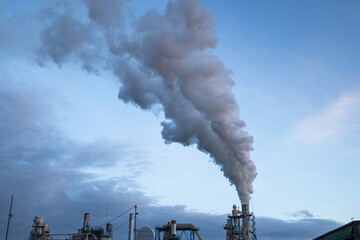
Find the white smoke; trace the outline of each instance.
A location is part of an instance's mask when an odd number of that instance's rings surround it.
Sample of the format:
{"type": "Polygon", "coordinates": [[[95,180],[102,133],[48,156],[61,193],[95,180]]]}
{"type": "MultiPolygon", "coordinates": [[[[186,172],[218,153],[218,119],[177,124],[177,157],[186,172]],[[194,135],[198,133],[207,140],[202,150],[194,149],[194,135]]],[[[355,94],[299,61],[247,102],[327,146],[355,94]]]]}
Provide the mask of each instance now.
{"type": "Polygon", "coordinates": [[[162,109],[167,120],[161,123],[163,127],[162,136],[166,143],[178,142],[186,146],[195,144],[199,150],[209,153],[214,162],[220,166],[225,175],[236,187],[239,197],[243,203],[248,203],[253,190],[252,183],[257,175],[255,165],[250,159],[249,153],[252,149],[253,138],[243,129],[246,123],[239,119],[239,107],[230,88],[234,85],[229,72],[218,58],[209,53],[208,48],[216,48],[215,24],[211,12],[197,0],[178,0],[169,2],[163,15],[153,9],[140,18],[129,24],[130,19],[124,15],[125,2],[117,0],[106,1],[94,0],[83,0],[82,8],[86,14],[79,14],[71,4],[64,5],[65,10],[59,11],[52,10],[53,17],[48,20],[48,26],[42,31],[42,46],[39,52],[40,62],[50,59],[59,65],[65,61],[79,61],[87,71],[111,70],[120,82],[119,98],[127,103],[132,103],[144,109],[162,109]]]}

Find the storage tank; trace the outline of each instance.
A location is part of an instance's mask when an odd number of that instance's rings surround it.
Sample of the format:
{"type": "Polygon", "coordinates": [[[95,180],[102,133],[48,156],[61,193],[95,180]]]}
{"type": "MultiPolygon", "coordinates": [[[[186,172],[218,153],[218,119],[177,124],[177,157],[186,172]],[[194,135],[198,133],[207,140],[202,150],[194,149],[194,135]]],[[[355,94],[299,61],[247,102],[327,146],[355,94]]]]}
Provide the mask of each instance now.
{"type": "Polygon", "coordinates": [[[149,227],[141,227],[137,232],[137,240],[154,240],[155,238],[155,234],[153,230],[149,227]]]}

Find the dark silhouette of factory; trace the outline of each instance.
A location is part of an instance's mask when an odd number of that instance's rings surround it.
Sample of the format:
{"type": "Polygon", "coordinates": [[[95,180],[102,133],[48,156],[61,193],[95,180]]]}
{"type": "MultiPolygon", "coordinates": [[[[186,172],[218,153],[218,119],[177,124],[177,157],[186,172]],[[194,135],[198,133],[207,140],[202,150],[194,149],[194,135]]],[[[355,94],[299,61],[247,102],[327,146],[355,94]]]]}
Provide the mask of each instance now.
{"type": "MultiPolygon", "coordinates": [[[[185,237],[189,240],[203,240],[199,233],[199,228],[190,223],[183,223],[177,224],[176,220],[172,220],[165,225],[157,226],[156,225],[155,232],[149,227],[144,227],[137,229],[136,223],[137,207],[136,205],[118,216],[100,226],[93,226],[90,222],[90,214],[85,212],[84,216],[83,227],[76,233],[51,233],[47,223],[45,223],[41,217],[36,216],[33,221],[34,222],[30,234],[29,240],[58,240],[62,239],[67,240],[113,240],[113,231],[123,225],[113,229],[113,225],[110,222],[130,211],[131,209],[135,208],[135,213],[129,213],[129,221],[124,223],[129,223],[129,229],[128,240],[180,240],[185,237]],[[102,225],[106,225],[106,229],[101,228],[102,225]]],[[[236,205],[233,205],[232,213],[228,215],[228,219],[224,227],[226,231],[226,240],[257,240],[255,224],[255,217],[253,213],[249,211],[249,204],[242,204],[241,212],[236,205]]]]}
{"type": "Polygon", "coordinates": [[[353,221],[333,230],[313,239],[314,240],[360,240],[360,221],[353,221]]]}

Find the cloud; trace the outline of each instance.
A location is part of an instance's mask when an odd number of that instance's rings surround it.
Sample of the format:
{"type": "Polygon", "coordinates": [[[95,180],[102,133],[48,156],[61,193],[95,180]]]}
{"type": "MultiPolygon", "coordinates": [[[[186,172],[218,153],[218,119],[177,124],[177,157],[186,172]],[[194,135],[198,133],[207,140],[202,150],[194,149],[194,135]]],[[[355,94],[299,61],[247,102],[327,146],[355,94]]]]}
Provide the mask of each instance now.
{"type": "Polygon", "coordinates": [[[294,217],[309,218],[313,218],[314,216],[313,214],[308,211],[309,210],[303,209],[305,210],[298,211],[290,215],[294,217]]]}
{"type": "Polygon", "coordinates": [[[307,118],[301,121],[296,125],[291,137],[294,140],[298,140],[312,142],[316,142],[345,136],[353,131],[360,129],[359,118],[360,120],[360,94],[357,92],[350,92],[345,94],[318,114],[307,118]]]}
{"type": "MultiPolygon", "coordinates": [[[[1,170],[0,179],[1,198],[0,198],[1,226],[6,226],[7,215],[11,194],[15,194],[13,209],[14,216],[11,221],[9,237],[13,239],[27,239],[31,228],[33,216],[43,217],[48,224],[52,233],[76,232],[81,226],[83,213],[89,212],[94,226],[101,225],[106,221],[106,205],[109,204],[109,220],[135,204],[139,206],[138,226],[148,226],[153,228],[157,225],[166,224],[170,219],[175,219],[180,223],[192,223],[200,228],[200,234],[206,239],[224,239],[225,233],[223,226],[226,222],[227,215],[217,215],[188,211],[184,205],[170,206],[159,206],[156,200],[148,197],[137,188],[135,179],[138,174],[137,168],[139,156],[134,150],[125,145],[103,140],[98,142],[86,143],[77,142],[63,135],[53,124],[54,120],[49,108],[39,94],[9,87],[0,88],[0,166],[1,170]],[[126,172],[135,173],[124,175],[121,168],[126,172]],[[120,166],[119,173],[114,173],[120,166]]],[[[312,219],[302,219],[295,221],[285,221],[271,218],[259,217],[257,221],[257,231],[259,239],[309,239],[338,226],[336,222],[330,220],[312,219]]],[[[126,238],[127,232],[127,223],[114,232],[115,238],[126,238]]],[[[115,228],[127,221],[128,217],[126,213],[124,216],[113,222],[115,228]]],[[[0,228],[0,234],[4,235],[6,228],[0,228]]],[[[10,82],[2,80],[6,87],[10,82]]],[[[147,160],[141,160],[141,164],[145,164],[147,160]]]]}
{"type": "MultiPolygon", "coordinates": [[[[0,89],[0,166],[1,170],[0,179],[1,196],[0,201],[0,212],[4,213],[8,211],[10,194],[15,194],[11,234],[14,239],[25,239],[31,229],[32,218],[37,215],[45,216],[48,222],[56,223],[54,229],[64,231],[71,226],[79,226],[72,215],[81,214],[86,211],[97,213],[101,209],[98,205],[105,204],[107,200],[116,209],[131,205],[138,201],[144,203],[148,201],[141,192],[130,192],[130,188],[137,188],[135,178],[141,173],[137,168],[138,163],[146,167],[146,159],[127,145],[104,140],[87,143],[77,142],[65,136],[53,124],[54,120],[51,112],[41,96],[33,92],[11,87],[10,81],[2,79],[4,87],[0,89]],[[120,171],[122,168],[126,169],[127,175],[120,171]],[[126,196],[122,200],[122,194],[126,196]],[[14,229],[22,228],[18,231],[14,229]]],[[[1,217],[0,225],[5,226],[7,218],[1,217]]],[[[1,235],[6,229],[0,228],[1,235]]]]}
{"type": "MultiPolygon", "coordinates": [[[[137,164],[144,164],[143,155],[127,145],[116,143],[105,139],[89,143],[82,143],[69,138],[54,126],[55,119],[43,98],[36,93],[9,87],[9,81],[0,78],[2,85],[0,92],[0,199],[0,235],[4,236],[11,194],[15,195],[13,210],[14,216],[11,222],[9,239],[27,239],[34,216],[44,217],[49,226],[52,233],[74,232],[81,227],[83,212],[90,212],[93,225],[100,225],[106,221],[106,202],[109,206],[109,218],[116,216],[135,204],[139,206],[140,213],[138,220],[139,226],[148,226],[152,227],[166,223],[171,219],[176,219],[180,222],[191,222],[200,227],[201,235],[206,239],[224,239],[225,233],[222,227],[226,220],[227,215],[216,215],[187,211],[185,206],[181,205],[173,206],[158,206],[156,199],[151,199],[137,189],[135,176],[142,173],[137,170],[137,164]]],[[[302,219],[294,221],[287,221],[265,217],[257,217],[257,231],[259,239],[308,239],[321,234],[338,226],[335,221],[323,219],[302,219]]],[[[76,41],[85,42],[89,39],[76,39],[75,43],[58,42],[63,48],[49,56],[61,63],[74,52],[76,41]]],[[[2,38],[5,48],[11,41],[15,49],[19,45],[15,40],[26,41],[30,38],[21,36],[22,40],[15,34],[8,39],[2,38]]],[[[127,232],[126,225],[115,232],[117,238],[126,238],[127,232]]],[[[96,11],[92,15],[99,24],[106,23],[108,19],[99,17],[96,11]]],[[[113,223],[115,227],[128,220],[126,215],[113,223]]],[[[92,65],[95,58],[86,58],[87,49],[79,51],[92,65]]],[[[22,29],[31,30],[26,28],[26,24],[18,24],[22,29]]],[[[71,34],[74,29],[70,27],[67,34],[71,34]]],[[[56,25],[63,28],[69,25],[56,25]]],[[[68,19],[70,24],[75,19],[68,19]]],[[[93,56],[94,50],[88,53],[93,56]]]]}
{"type": "Polygon", "coordinates": [[[18,60],[17,57],[22,56],[33,57],[34,44],[35,45],[39,38],[37,28],[36,30],[37,24],[35,14],[38,10],[38,7],[36,3],[32,2],[33,3],[23,3],[26,7],[27,11],[25,12],[21,11],[20,8],[15,12],[11,3],[5,3],[1,4],[0,9],[0,30],[1,34],[0,39],[0,50],[1,52],[0,61],[4,61],[4,66],[7,61],[15,59],[18,60]]]}
{"type": "Polygon", "coordinates": [[[292,240],[300,240],[311,239],[316,237],[331,230],[340,226],[340,223],[336,222],[332,220],[324,219],[312,219],[307,218],[298,220],[288,221],[277,219],[265,217],[257,218],[257,225],[258,239],[269,240],[277,239],[292,240]]]}

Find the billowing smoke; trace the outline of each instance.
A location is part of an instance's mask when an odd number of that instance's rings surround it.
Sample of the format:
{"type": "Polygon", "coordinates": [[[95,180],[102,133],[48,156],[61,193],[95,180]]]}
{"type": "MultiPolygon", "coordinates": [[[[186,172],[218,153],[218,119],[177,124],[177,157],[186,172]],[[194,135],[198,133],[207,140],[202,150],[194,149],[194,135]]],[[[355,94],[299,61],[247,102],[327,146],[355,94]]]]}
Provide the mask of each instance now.
{"type": "Polygon", "coordinates": [[[245,122],[239,119],[239,107],[231,90],[234,83],[230,76],[230,73],[219,59],[210,53],[209,49],[216,47],[217,41],[212,13],[198,0],[178,0],[169,2],[164,13],[160,13],[156,10],[149,11],[142,17],[132,18],[124,14],[128,3],[117,0],[84,0],[75,6],[73,2],[60,2],[61,7],[57,6],[46,13],[48,24],[41,34],[42,45],[39,52],[40,62],[44,63],[46,59],[50,59],[59,65],[67,61],[75,61],[81,63],[84,69],[91,72],[111,71],[117,78],[121,84],[118,97],[126,103],[132,103],[146,110],[163,111],[167,121],[162,122],[163,129],[161,133],[166,143],[178,142],[185,146],[196,145],[199,150],[210,154],[215,163],[219,165],[224,174],[236,187],[239,197],[243,203],[248,203],[253,190],[252,183],[256,176],[256,167],[250,159],[249,153],[252,149],[253,138],[244,130],[245,122]]]}

